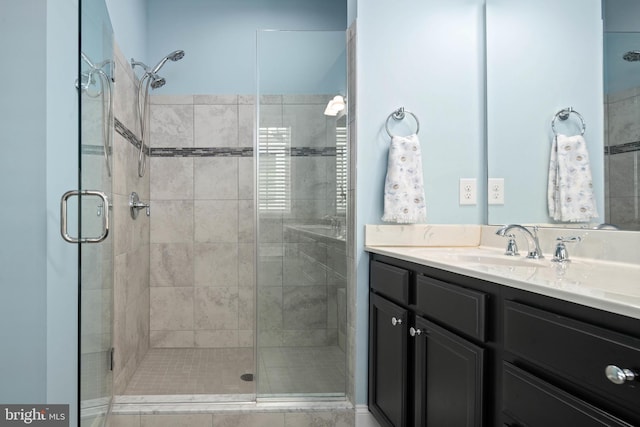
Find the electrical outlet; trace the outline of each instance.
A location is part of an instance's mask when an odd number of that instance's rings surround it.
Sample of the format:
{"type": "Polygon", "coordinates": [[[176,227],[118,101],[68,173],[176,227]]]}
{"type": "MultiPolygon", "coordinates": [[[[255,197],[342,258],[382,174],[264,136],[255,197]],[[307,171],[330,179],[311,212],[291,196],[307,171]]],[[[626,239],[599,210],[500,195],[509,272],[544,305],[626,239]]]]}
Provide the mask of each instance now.
{"type": "Polygon", "coordinates": [[[461,178],[459,182],[459,201],[460,205],[477,205],[477,182],[475,178],[461,178]]]}
{"type": "Polygon", "coordinates": [[[504,178],[489,178],[488,183],[488,204],[493,205],[504,205],[505,196],[504,191],[504,178]]]}

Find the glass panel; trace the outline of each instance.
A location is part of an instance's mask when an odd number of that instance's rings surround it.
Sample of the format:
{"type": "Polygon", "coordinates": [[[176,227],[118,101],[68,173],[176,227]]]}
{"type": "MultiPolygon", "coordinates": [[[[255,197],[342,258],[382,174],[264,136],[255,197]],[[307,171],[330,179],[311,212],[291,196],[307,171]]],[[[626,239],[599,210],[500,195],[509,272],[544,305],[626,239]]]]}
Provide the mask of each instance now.
{"type": "Polygon", "coordinates": [[[258,72],[257,211],[257,337],[258,397],[344,397],[346,384],[346,250],[347,168],[346,119],[343,110],[331,116],[324,114],[328,104],[337,95],[345,96],[346,82],[346,40],[344,32],[258,31],[258,72]]]}
{"type": "MultiPolygon", "coordinates": [[[[79,89],[81,114],[80,135],[80,190],[102,191],[111,200],[111,174],[112,102],[111,90],[113,67],[113,33],[104,1],[81,1],[81,48],[80,71],[77,85],[79,89]]],[[[80,249],[80,397],[80,417],[82,426],[95,426],[104,425],[111,400],[112,377],[111,372],[113,263],[112,236],[99,243],[82,243],[80,249]]],[[[80,199],[80,238],[96,238],[103,233],[103,220],[109,208],[100,197],[85,195],[80,199]]]]}

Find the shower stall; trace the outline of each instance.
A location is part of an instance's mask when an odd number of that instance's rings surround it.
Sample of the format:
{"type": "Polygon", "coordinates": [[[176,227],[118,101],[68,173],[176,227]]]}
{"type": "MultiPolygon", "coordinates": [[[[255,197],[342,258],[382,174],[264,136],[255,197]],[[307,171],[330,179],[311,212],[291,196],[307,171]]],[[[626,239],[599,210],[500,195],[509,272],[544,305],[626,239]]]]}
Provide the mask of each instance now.
{"type": "MultiPolygon", "coordinates": [[[[172,84],[157,74],[167,60],[178,61],[185,51],[173,51],[152,68],[139,61],[126,59],[114,41],[106,9],[98,26],[95,13],[83,16],[82,51],[89,58],[109,59],[108,83],[113,85],[112,114],[103,114],[105,97],[81,96],[83,154],[81,164],[83,186],[101,186],[109,195],[110,207],[82,198],[82,224],[100,224],[108,210],[112,227],[105,241],[97,245],[82,245],[82,340],[81,389],[82,425],[94,425],[106,416],[107,409],[143,403],[156,404],[183,402],[328,401],[345,402],[350,383],[348,317],[348,254],[350,209],[349,156],[345,110],[333,116],[325,115],[326,104],[337,96],[346,96],[346,40],[344,31],[257,31],[257,93],[156,95],[152,89],[172,84]],[[106,136],[99,124],[111,123],[115,131],[106,136]],[[129,204],[135,191],[139,208],[129,204]],[[144,70],[141,77],[134,72],[139,65],[144,70]]],[[[183,61],[172,66],[173,72],[194,73],[183,61]]]]}

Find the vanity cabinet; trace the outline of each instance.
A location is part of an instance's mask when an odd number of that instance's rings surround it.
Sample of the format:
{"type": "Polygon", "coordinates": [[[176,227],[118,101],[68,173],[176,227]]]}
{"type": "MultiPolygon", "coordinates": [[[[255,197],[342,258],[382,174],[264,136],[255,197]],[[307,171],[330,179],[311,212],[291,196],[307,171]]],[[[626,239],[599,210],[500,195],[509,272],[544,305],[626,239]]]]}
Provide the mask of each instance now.
{"type": "Polygon", "coordinates": [[[382,426],[442,426],[479,427],[484,425],[484,402],[485,349],[477,343],[484,341],[486,334],[485,310],[486,294],[444,282],[421,273],[373,260],[371,264],[370,299],[369,408],[382,426]]]}
{"type": "Polygon", "coordinates": [[[370,261],[370,292],[369,407],[381,426],[439,427],[444,426],[560,427],[573,426],[640,426],[640,320],[532,292],[378,254],[372,254],[370,261]]]}

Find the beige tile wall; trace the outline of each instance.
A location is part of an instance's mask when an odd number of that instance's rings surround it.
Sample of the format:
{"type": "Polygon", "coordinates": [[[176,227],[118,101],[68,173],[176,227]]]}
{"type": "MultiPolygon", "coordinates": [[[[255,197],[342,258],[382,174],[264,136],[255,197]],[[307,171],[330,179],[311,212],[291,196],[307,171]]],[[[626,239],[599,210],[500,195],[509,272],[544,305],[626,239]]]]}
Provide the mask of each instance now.
{"type": "MultiPolygon", "coordinates": [[[[253,249],[254,240],[253,161],[252,157],[151,157],[151,232],[151,347],[245,347],[253,345],[254,310],[254,282],[253,249]]],[[[327,300],[327,287],[293,286],[286,282],[285,267],[284,230],[288,223],[317,221],[327,215],[335,214],[335,156],[299,156],[291,159],[291,212],[261,217],[260,277],[264,277],[258,295],[260,299],[259,318],[261,345],[327,345],[337,343],[337,325],[327,329],[327,311],[310,316],[307,309],[321,307],[313,301],[327,300]],[[316,317],[321,328],[301,328],[316,317]]],[[[196,147],[238,148],[253,147],[254,108],[253,97],[232,95],[196,95],[189,96],[152,96],[151,124],[150,128],[152,147],[175,148],[196,147]]],[[[261,126],[289,126],[292,130],[292,146],[322,148],[335,144],[335,126],[322,114],[329,96],[315,95],[263,97],[261,108],[261,126]]]]}
{"type": "MultiPolygon", "coordinates": [[[[149,201],[150,190],[148,168],[147,173],[142,179],[138,175],[138,150],[126,139],[114,131],[113,152],[113,207],[112,212],[114,232],[114,314],[113,345],[115,349],[114,384],[114,394],[121,394],[149,348],[149,239],[150,221],[142,210],[137,219],[132,219],[128,205],[129,194],[133,191],[137,192],[143,201],[149,201]]],[[[134,75],[128,62],[116,45],[115,52],[116,65],[114,103],[114,116],[139,138],[139,128],[135,106],[136,87],[134,75]]]]}
{"type": "MultiPolygon", "coordinates": [[[[152,215],[151,220],[150,322],[152,347],[253,347],[254,300],[253,240],[253,161],[251,157],[151,157],[151,172],[152,215]]],[[[173,148],[196,147],[252,147],[254,105],[252,97],[232,95],[207,95],[181,96],[152,96],[151,123],[150,128],[152,147],[173,148]]]]}
{"type": "MultiPolygon", "coordinates": [[[[337,321],[330,321],[329,311],[335,314],[336,289],[327,285],[326,245],[322,248],[316,242],[299,239],[288,231],[288,225],[326,222],[325,216],[336,216],[335,156],[312,155],[308,156],[292,156],[290,160],[291,184],[290,195],[291,210],[287,212],[261,214],[259,219],[258,300],[258,345],[263,346],[315,346],[338,345],[337,321]]],[[[323,113],[330,95],[272,95],[261,99],[260,127],[286,126],[291,129],[291,147],[303,147],[320,150],[335,146],[336,137],[335,118],[327,118],[323,113]]]]}

